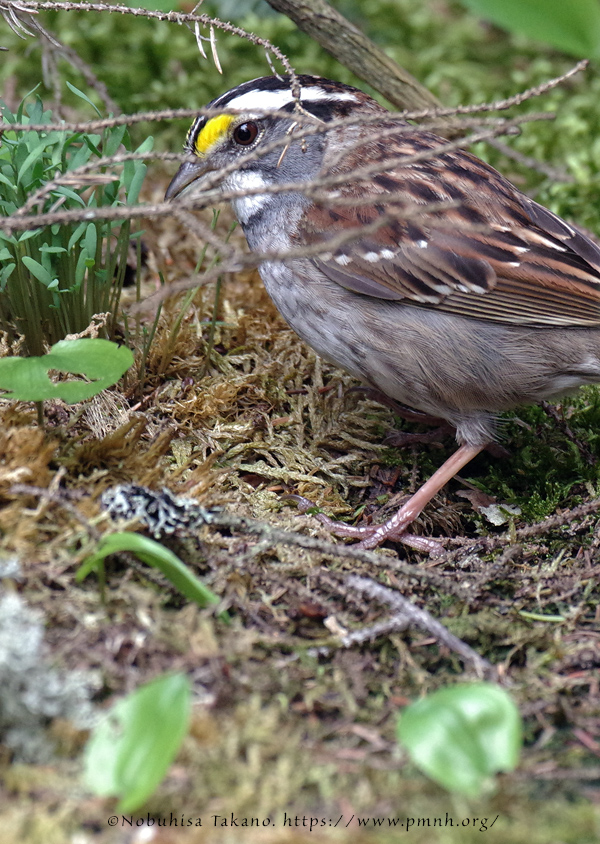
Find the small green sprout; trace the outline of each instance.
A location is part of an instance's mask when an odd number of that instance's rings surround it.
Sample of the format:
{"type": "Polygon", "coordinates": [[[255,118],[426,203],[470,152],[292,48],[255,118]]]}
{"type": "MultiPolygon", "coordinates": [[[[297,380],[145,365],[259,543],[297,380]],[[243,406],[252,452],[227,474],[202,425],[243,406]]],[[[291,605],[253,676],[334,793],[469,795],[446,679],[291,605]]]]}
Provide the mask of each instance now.
{"type": "Polygon", "coordinates": [[[461,684],[442,689],[408,706],[401,715],[398,726],[398,739],[406,749],[415,765],[436,782],[448,790],[476,797],[490,787],[493,775],[501,771],[512,771],[518,763],[522,739],[521,717],[516,706],[505,690],[493,684],[483,683],[461,684]]]}
{"type": "Polygon", "coordinates": [[[189,679],[181,673],[162,676],[142,686],[114,705],[94,730],[85,749],[84,762],[84,781],[92,792],[102,797],[119,796],[118,812],[131,812],[140,807],[153,793],[164,777],[169,766],[175,757],[188,730],[191,707],[191,691],[189,679]]]}

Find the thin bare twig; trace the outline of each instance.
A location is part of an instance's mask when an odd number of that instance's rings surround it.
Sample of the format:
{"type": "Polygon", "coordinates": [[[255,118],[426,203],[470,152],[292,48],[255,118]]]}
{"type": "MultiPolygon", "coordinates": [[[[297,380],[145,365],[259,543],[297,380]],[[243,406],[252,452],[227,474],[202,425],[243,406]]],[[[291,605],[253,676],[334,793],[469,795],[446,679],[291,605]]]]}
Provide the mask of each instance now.
{"type": "MultiPolygon", "coordinates": [[[[388,196],[391,211],[368,226],[345,231],[329,242],[286,251],[275,251],[249,255],[245,252],[225,245],[220,237],[190,214],[191,210],[200,209],[219,202],[259,194],[299,192],[316,202],[345,204],[349,198],[335,195],[335,188],[348,181],[349,173],[340,173],[298,183],[271,185],[251,190],[222,192],[217,185],[239,166],[235,162],[204,180],[202,194],[180,198],[176,203],[160,203],[127,207],[61,209],[55,207],[44,213],[31,213],[63,184],[86,186],[95,179],[99,183],[111,177],[99,170],[134,160],[183,160],[184,155],[127,153],[104,158],[52,180],[29,197],[26,203],[12,216],[1,221],[0,228],[9,234],[40,226],[96,220],[124,220],[174,215],[185,221],[186,227],[195,229],[199,237],[221,252],[222,264],[207,271],[199,283],[206,283],[221,273],[256,267],[261,261],[289,259],[323,254],[339,247],[359,234],[366,235],[395,220],[409,218],[415,210],[402,206],[402,197],[388,196]]],[[[291,78],[292,89],[298,94],[297,79],[290,64],[282,53],[268,41],[208,15],[152,11],[102,3],[61,2],[22,0],[15,4],[0,0],[5,5],[7,14],[34,16],[41,10],[65,10],[125,14],[189,26],[195,37],[201,41],[200,28],[207,28],[209,35],[207,39],[215,53],[215,30],[243,37],[262,47],[278,59],[291,78]]],[[[497,103],[447,109],[439,108],[385,116],[385,126],[374,131],[374,137],[383,138],[403,130],[397,118],[428,119],[429,125],[448,116],[464,116],[460,126],[464,131],[473,130],[473,116],[483,112],[503,110],[545,93],[584,68],[586,62],[580,62],[564,74],[497,103]]],[[[535,119],[550,119],[552,115],[546,113],[505,119],[491,118],[479,121],[476,128],[468,135],[411,156],[399,156],[358,168],[351,175],[354,180],[368,182],[373,174],[400,164],[406,166],[483,140],[492,141],[500,135],[514,132],[523,122],[535,119]]],[[[59,124],[66,131],[96,131],[113,126],[157,119],[166,119],[226,113],[227,109],[173,109],[85,122],[59,124]]],[[[302,138],[340,128],[381,122],[382,115],[361,115],[324,124],[298,108],[295,116],[297,137],[302,138]]],[[[58,125],[27,125],[2,123],[0,131],[56,131],[58,125]]],[[[161,299],[198,285],[199,279],[192,279],[161,290],[153,299],[161,299]]],[[[284,139],[263,145],[245,159],[260,158],[288,141],[284,139]]],[[[453,207],[446,202],[427,208],[431,214],[453,207]]],[[[364,203],[372,199],[365,190],[364,203]]],[[[353,205],[363,201],[352,199],[353,205]]],[[[453,129],[460,125],[453,121],[453,129]]]]}
{"type": "Polygon", "coordinates": [[[513,548],[520,543],[539,536],[543,536],[554,530],[567,527],[572,527],[574,523],[590,515],[600,512],[600,499],[594,499],[585,503],[546,518],[536,523],[517,530],[513,533],[504,533],[494,537],[479,537],[475,539],[453,538],[447,540],[448,545],[463,548],[472,546],[481,548],[486,554],[501,548],[513,548]]]}
{"type": "MultiPolygon", "coordinates": [[[[123,219],[129,214],[133,217],[163,216],[173,211],[174,203],[159,203],[154,205],[116,208],[87,208],[31,215],[25,213],[44,196],[64,182],[62,176],[46,185],[30,198],[23,208],[10,217],[3,220],[0,227],[8,233],[58,223],[69,223],[82,220],[123,219]]],[[[268,193],[300,192],[314,198],[314,190],[334,187],[347,181],[348,173],[336,174],[306,182],[298,182],[280,185],[269,185],[252,190],[211,193],[211,188],[237,169],[238,165],[234,162],[209,176],[205,181],[202,196],[179,199],[177,204],[187,207],[205,207],[212,203],[229,200],[237,197],[268,193]]],[[[408,165],[503,134],[532,117],[522,116],[510,120],[495,122],[491,127],[473,133],[467,137],[444,143],[434,149],[426,150],[410,156],[399,155],[353,170],[353,177],[360,180],[399,164],[408,165]]],[[[126,153],[94,161],[68,174],[70,184],[79,172],[83,174],[100,167],[139,159],[181,160],[187,158],[183,155],[150,153],[126,153]]],[[[279,139],[256,150],[246,158],[246,162],[262,157],[285,143],[287,139],[279,139]]],[[[313,125],[302,129],[299,138],[327,131],[329,126],[313,125]]],[[[392,126],[388,124],[375,135],[379,137],[402,131],[403,125],[392,126]]],[[[533,119],[545,119],[547,115],[534,115],[533,119]]],[[[7,124],[5,128],[16,129],[14,125],[7,124]]],[[[327,200],[336,201],[328,195],[327,200]]]]}
{"type": "Polygon", "coordinates": [[[510,97],[495,102],[465,106],[426,109],[405,113],[406,119],[416,120],[457,115],[471,115],[491,111],[501,111],[522,104],[530,99],[538,97],[548,92],[584,70],[589,64],[589,60],[582,60],[562,74],[510,97]]]}
{"type": "Polygon", "coordinates": [[[104,3],[64,2],[39,2],[35,0],[18,0],[22,11],[34,13],[42,10],[100,12],[141,17],[185,25],[190,24],[194,29],[197,25],[221,30],[230,34],[242,37],[254,44],[262,47],[278,59],[291,79],[296,81],[296,74],[291,64],[283,52],[267,39],[258,36],[228,22],[203,14],[199,15],[172,11],[165,12],[104,3]]]}
{"type": "MultiPolygon", "coordinates": [[[[395,629],[404,629],[408,626],[415,626],[434,636],[439,642],[460,655],[463,659],[472,664],[478,675],[482,677],[494,671],[493,666],[465,643],[451,633],[436,619],[429,612],[416,606],[397,591],[390,589],[371,579],[351,574],[347,581],[348,589],[354,589],[367,595],[371,598],[389,606],[397,612],[393,618],[383,624],[391,625],[395,629]]],[[[359,631],[343,637],[343,643],[347,646],[364,640],[366,631],[359,631]]],[[[371,627],[371,632],[376,631],[378,626],[371,627]]]]}

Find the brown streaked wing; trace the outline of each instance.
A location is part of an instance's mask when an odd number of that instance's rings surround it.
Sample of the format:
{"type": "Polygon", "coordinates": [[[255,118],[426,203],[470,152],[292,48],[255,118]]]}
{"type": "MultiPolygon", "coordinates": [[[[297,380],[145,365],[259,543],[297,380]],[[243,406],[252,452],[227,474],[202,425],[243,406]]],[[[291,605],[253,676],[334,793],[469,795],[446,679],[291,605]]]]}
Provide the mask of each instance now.
{"type": "Polygon", "coordinates": [[[406,300],[462,315],[513,324],[581,326],[600,325],[600,247],[578,230],[519,192],[495,170],[469,154],[460,151],[413,166],[388,170],[384,178],[373,179],[367,189],[372,201],[365,205],[363,186],[349,182],[339,193],[345,201],[355,195],[357,205],[311,206],[302,221],[298,239],[313,244],[322,242],[326,251],[328,240],[346,230],[357,230],[357,234],[327,255],[313,260],[329,279],[356,293],[389,300],[406,300]],[[452,200],[459,204],[442,212],[428,212],[422,198],[426,192],[439,201],[452,200]],[[377,225],[378,218],[384,224],[362,235],[360,226],[377,225]],[[395,184],[394,205],[384,202],[395,184]],[[464,172],[472,166],[473,180],[465,182],[464,172]],[[398,219],[387,219],[395,206],[398,210],[398,219]],[[402,208],[398,202],[399,192],[407,196],[402,208]],[[417,215],[402,216],[404,211],[417,209],[417,215]]]}

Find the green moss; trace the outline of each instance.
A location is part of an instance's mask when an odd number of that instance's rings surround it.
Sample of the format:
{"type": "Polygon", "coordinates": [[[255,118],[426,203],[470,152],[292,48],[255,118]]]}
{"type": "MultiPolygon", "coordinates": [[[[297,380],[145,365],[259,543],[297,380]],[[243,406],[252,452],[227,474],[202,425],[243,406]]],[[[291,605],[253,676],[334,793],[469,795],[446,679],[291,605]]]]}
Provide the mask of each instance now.
{"type": "MultiPolygon", "coordinates": [[[[447,586],[469,585],[460,598],[394,568],[399,560],[389,548],[381,552],[381,568],[281,546],[261,553],[249,538],[208,531],[189,545],[190,563],[206,565],[212,587],[230,601],[234,621],[227,631],[189,607],[177,608],[128,566],[112,570],[109,605],[72,583],[73,551],[82,541],[61,508],[24,508],[21,501],[7,504],[4,527],[19,514],[21,543],[31,543],[32,575],[25,587],[45,606],[53,641],[86,663],[102,666],[107,690],[118,692],[176,664],[195,677],[200,704],[182,756],[148,808],[154,813],[220,814],[310,812],[323,816],[351,809],[374,816],[499,816],[485,842],[591,844],[598,839],[598,811],[584,767],[595,763],[571,728],[592,732],[598,717],[589,647],[596,618],[594,520],[535,537],[504,558],[510,538],[490,552],[469,546],[432,565],[447,586]],[[497,793],[474,806],[457,804],[403,762],[394,746],[395,720],[402,705],[465,674],[464,664],[417,629],[382,637],[350,649],[320,647],[332,640],[319,611],[351,630],[388,618],[389,611],[348,593],[343,579],[349,571],[384,579],[434,615],[489,660],[503,664],[526,721],[527,742],[521,771],[500,781],[497,793]],[[553,613],[565,620],[544,622],[553,613]]],[[[64,486],[86,492],[75,502],[88,516],[108,473],[156,486],[195,485],[204,503],[232,508],[298,532],[321,530],[309,516],[300,516],[277,496],[289,486],[315,498],[327,512],[347,512],[365,501],[365,477],[373,465],[402,469],[395,492],[431,474],[451,451],[453,443],[379,449],[390,417],[354,410],[353,399],[318,393],[323,382],[340,376],[324,365],[317,373],[312,356],[265,309],[264,297],[232,283],[224,294],[228,324],[219,327],[222,356],[192,394],[184,386],[203,366],[192,321],[187,346],[179,339],[170,395],[152,366],[159,399],[144,408],[152,432],[176,427],[181,459],[168,463],[140,434],[133,451],[93,451],[101,437],[80,421],[63,439],[55,464],[67,468],[64,486]],[[82,473],[64,458],[75,435],[89,448],[94,472],[82,473]],[[291,416],[271,437],[264,422],[291,416]]],[[[350,0],[336,4],[447,104],[482,102],[508,96],[565,71],[571,59],[481,24],[455,4],[436,0],[350,0]]],[[[114,15],[59,13],[43,19],[90,64],[124,110],[202,105],[230,86],[270,71],[261,50],[233,37],[216,33],[224,76],[198,54],[193,33],[179,26],[114,15]]],[[[517,528],[599,494],[600,392],[592,387],[561,404],[558,423],[539,408],[523,408],[501,428],[510,459],[482,455],[461,474],[501,501],[522,507],[517,528]]],[[[557,121],[532,123],[508,142],[521,152],[570,171],[574,183],[558,183],[509,160],[492,148],[478,148],[494,165],[559,213],[600,233],[600,80],[595,69],[517,111],[556,111],[557,121]]],[[[12,797],[1,820],[6,842],[70,841],[82,822],[78,774],[56,768],[61,786],[16,788],[5,776],[4,789],[12,797]]],[[[237,22],[279,44],[297,68],[367,87],[281,16],[263,16],[258,5],[237,22]]],[[[456,481],[425,512],[424,529],[438,535],[450,510],[449,534],[461,538],[471,533],[493,540],[505,529],[490,528],[457,493],[456,481]]],[[[5,31],[1,82],[21,95],[40,82],[39,49],[5,31]]],[[[408,837],[417,844],[470,844],[483,839],[478,829],[414,829],[408,837]]],[[[189,121],[151,127],[162,149],[180,149],[189,121]]],[[[85,826],[108,843],[107,805],[86,801],[85,826]]],[[[294,842],[330,840],[362,844],[369,840],[354,827],[346,831],[326,829],[326,839],[294,833],[294,842]]],[[[239,831],[203,829],[203,841],[240,842],[239,831]]],[[[397,842],[398,833],[377,830],[377,842],[397,842]]],[[[82,88],[81,76],[61,63],[66,76],[82,88]]],[[[3,416],[5,433],[17,423],[3,416]]],[[[213,313],[210,301],[198,319],[213,313]]],[[[135,127],[136,139],[151,129],[135,127]]],[[[411,552],[397,548],[401,561],[411,552]]]]}

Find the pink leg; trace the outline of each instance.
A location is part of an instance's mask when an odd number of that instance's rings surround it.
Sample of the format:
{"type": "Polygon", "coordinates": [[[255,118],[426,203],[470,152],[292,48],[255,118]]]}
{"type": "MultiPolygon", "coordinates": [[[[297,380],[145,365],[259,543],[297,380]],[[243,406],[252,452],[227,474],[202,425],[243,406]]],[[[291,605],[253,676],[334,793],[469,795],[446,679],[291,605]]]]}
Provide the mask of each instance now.
{"type": "Polygon", "coordinates": [[[428,503],[442,488],[455,475],[469,462],[482,451],[485,446],[476,446],[462,445],[417,491],[390,519],[361,541],[360,548],[374,548],[387,539],[400,539],[406,528],[421,512],[428,503]]]}
{"type": "MultiPolygon", "coordinates": [[[[323,513],[316,514],[316,518],[332,531],[335,535],[355,538],[361,540],[358,547],[368,549],[376,547],[388,539],[402,542],[420,551],[434,553],[442,549],[441,543],[429,538],[407,534],[406,529],[430,501],[453,476],[486,447],[462,445],[417,491],[387,522],[378,526],[353,526],[332,520],[323,513]]],[[[297,495],[285,496],[296,501],[303,513],[315,505],[309,500],[297,495]]]]}

